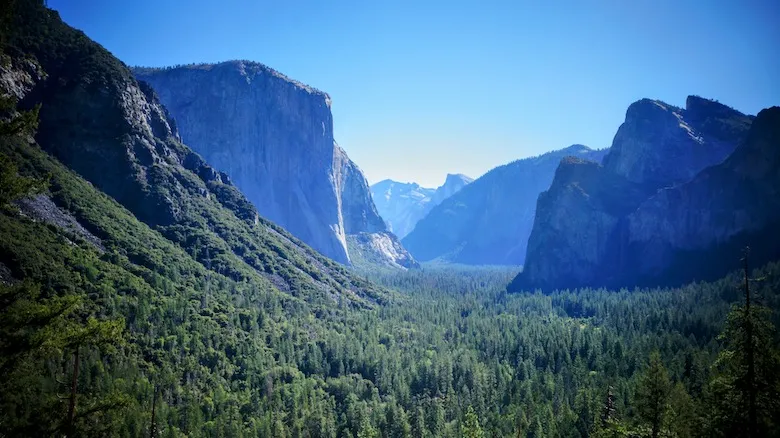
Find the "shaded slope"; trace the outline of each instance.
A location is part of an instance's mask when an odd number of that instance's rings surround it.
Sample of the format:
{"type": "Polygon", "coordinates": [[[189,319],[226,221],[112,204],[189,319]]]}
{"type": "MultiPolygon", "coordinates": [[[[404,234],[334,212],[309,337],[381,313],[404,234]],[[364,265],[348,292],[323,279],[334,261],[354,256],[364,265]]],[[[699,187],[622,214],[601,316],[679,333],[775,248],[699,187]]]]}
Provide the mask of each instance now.
{"type": "Polygon", "coordinates": [[[548,188],[561,158],[571,155],[600,160],[605,151],[595,151],[578,144],[565,149],[518,161],[493,169],[435,207],[402,242],[417,260],[426,261],[438,258],[454,262],[470,264],[490,264],[519,265],[524,263],[528,238],[533,222],[538,194],[548,188]]]}

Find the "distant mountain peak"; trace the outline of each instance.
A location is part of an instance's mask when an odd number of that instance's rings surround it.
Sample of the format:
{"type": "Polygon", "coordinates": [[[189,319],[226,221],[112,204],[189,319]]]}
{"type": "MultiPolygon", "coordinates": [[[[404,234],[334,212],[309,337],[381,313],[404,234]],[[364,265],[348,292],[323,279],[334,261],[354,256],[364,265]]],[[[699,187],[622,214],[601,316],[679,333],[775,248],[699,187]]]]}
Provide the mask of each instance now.
{"type": "Polygon", "coordinates": [[[562,152],[571,153],[576,153],[580,154],[587,153],[593,151],[593,149],[585,145],[581,144],[574,144],[572,145],[567,147],[561,150],[562,152]]]}
{"type": "Polygon", "coordinates": [[[380,216],[384,219],[388,226],[398,237],[402,238],[412,231],[418,221],[424,217],[434,207],[453,194],[471,182],[473,178],[457,173],[448,173],[443,184],[436,189],[423,187],[415,182],[404,183],[388,179],[383,180],[371,186],[371,193],[380,216]]]}
{"type": "Polygon", "coordinates": [[[448,173],[445,179],[444,185],[464,183],[464,185],[469,183],[473,181],[474,179],[464,174],[459,173],[455,174],[448,173]]]}

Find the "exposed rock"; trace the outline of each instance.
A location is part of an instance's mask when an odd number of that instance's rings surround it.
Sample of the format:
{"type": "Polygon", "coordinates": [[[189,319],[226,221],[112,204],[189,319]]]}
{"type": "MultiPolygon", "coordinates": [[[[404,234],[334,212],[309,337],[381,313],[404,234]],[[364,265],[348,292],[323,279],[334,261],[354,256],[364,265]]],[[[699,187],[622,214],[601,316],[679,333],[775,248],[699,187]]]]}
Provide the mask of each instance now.
{"type": "Polygon", "coordinates": [[[56,226],[66,233],[83,239],[94,247],[100,252],[105,252],[105,249],[100,239],[82,226],[75,217],[57,206],[47,195],[40,194],[35,196],[21,199],[16,202],[20,209],[21,213],[36,221],[41,221],[56,226]]]}
{"type": "Polygon", "coordinates": [[[563,157],[572,156],[600,161],[606,151],[593,149],[580,145],[574,145],[567,148],[530,158],[520,160],[495,168],[462,189],[431,210],[426,217],[418,222],[414,230],[402,240],[404,245],[416,259],[423,261],[438,259],[467,264],[488,264],[519,265],[524,264],[527,244],[535,216],[537,196],[549,187],[558,164],[563,157]]]}
{"type": "Polygon", "coordinates": [[[773,235],[768,225],[777,221],[778,180],[780,136],[768,126],[779,121],[773,110],[765,110],[751,128],[751,118],[721,104],[696,97],[689,97],[684,111],[657,101],[643,100],[631,106],[602,167],[594,164],[562,162],[549,191],[539,196],[536,218],[529,242],[526,267],[509,288],[515,290],[535,288],[614,287],[642,285],[675,285],[696,279],[713,279],[735,268],[740,246],[748,244],[757,248],[758,263],[780,255],[778,244],[756,237],[773,235]]]}
{"type": "Polygon", "coordinates": [[[381,232],[387,230],[371,200],[367,183],[361,171],[334,141],[330,97],[325,93],[292,80],[262,64],[245,61],[231,61],[218,64],[206,64],[164,69],[135,69],[135,76],[151,84],[177,121],[183,140],[215,167],[224,171],[257,208],[260,214],[280,225],[326,256],[343,263],[350,263],[345,236],[350,233],[381,232]]]}
{"type": "Polygon", "coordinates": [[[443,185],[435,189],[422,187],[415,183],[403,183],[390,180],[383,180],[371,186],[371,191],[374,202],[380,214],[387,224],[388,228],[401,239],[414,229],[417,222],[427,215],[431,209],[474,180],[462,174],[448,174],[443,185]]]}
{"type": "Polygon", "coordinates": [[[459,191],[468,184],[474,181],[474,179],[462,174],[447,174],[444,184],[436,189],[431,198],[428,208],[431,209],[439,204],[459,191]]]}
{"type": "Polygon", "coordinates": [[[688,183],[662,190],[640,205],[627,219],[627,237],[630,250],[625,264],[649,283],[658,278],[667,278],[673,285],[690,279],[709,280],[735,268],[742,247],[750,245],[754,264],[780,258],[780,161],[780,106],[759,112],[745,142],[723,163],[704,170],[688,183]]]}
{"type": "Polygon", "coordinates": [[[633,182],[662,186],[687,181],[705,168],[723,161],[743,138],[750,125],[750,118],[722,104],[692,96],[687,99],[686,109],[678,108],[657,100],[643,99],[629,106],[625,121],[618,130],[609,153],[604,159],[604,166],[610,171],[623,176],[633,182]]]}
{"type": "Polygon", "coordinates": [[[0,285],[8,285],[14,283],[15,279],[13,277],[11,270],[4,264],[0,262],[0,285]]]}
{"type": "Polygon", "coordinates": [[[348,242],[355,266],[359,268],[367,267],[370,269],[382,266],[406,270],[406,269],[419,267],[419,264],[409,255],[395,235],[389,232],[379,232],[375,233],[361,233],[348,235],[348,242]]]}
{"type": "MultiPolygon", "coordinates": [[[[569,157],[562,160],[556,171],[552,187],[539,195],[533,228],[528,241],[528,256],[522,275],[526,278],[554,280],[558,288],[591,285],[613,273],[602,269],[605,260],[615,256],[618,223],[627,213],[635,209],[651,190],[628,180],[622,176],[608,171],[598,163],[569,157]]],[[[538,287],[544,283],[528,283],[525,287],[538,287]]]]}
{"type": "Polygon", "coordinates": [[[333,170],[336,187],[339,194],[340,209],[344,229],[347,234],[370,233],[379,233],[386,231],[386,226],[379,214],[371,198],[367,180],[362,172],[355,163],[350,160],[342,148],[335,144],[333,170]]]}

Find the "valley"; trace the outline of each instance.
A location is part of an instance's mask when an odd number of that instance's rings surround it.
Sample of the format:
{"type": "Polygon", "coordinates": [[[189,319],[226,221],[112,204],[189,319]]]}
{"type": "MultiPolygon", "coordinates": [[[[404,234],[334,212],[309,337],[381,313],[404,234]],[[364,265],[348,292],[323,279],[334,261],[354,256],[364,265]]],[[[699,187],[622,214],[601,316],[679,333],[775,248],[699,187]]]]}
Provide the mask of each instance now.
{"type": "Polygon", "coordinates": [[[335,139],[331,96],[255,61],[240,60],[159,67],[130,67],[40,0],[16,0],[0,10],[0,437],[347,437],[351,438],[474,437],[776,437],[780,431],[780,235],[780,107],[769,107],[751,116],[711,99],[690,95],[683,108],[649,98],[630,103],[608,149],[577,144],[498,165],[475,179],[451,171],[437,189],[386,179],[373,184],[335,139]]]}

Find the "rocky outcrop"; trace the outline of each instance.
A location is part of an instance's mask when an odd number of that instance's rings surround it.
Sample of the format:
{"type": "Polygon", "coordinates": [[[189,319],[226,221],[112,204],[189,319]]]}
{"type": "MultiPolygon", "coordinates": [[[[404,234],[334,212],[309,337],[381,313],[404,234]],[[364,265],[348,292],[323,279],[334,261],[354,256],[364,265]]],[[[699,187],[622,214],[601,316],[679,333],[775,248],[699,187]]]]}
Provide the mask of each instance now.
{"type": "Polygon", "coordinates": [[[375,233],[360,233],[348,235],[347,240],[354,266],[360,270],[365,270],[372,271],[378,267],[382,267],[405,270],[412,268],[418,268],[419,264],[404,248],[396,236],[390,232],[377,232],[375,233]]]}
{"type": "Polygon", "coordinates": [[[773,253],[754,233],[765,233],[767,224],[777,221],[770,212],[772,203],[758,200],[765,197],[776,200],[779,138],[768,129],[773,117],[770,110],[762,112],[760,122],[716,102],[690,96],[684,110],[657,101],[643,100],[631,105],[603,164],[566,161],[561,163],[550,189],[539,196],[536,218],[529,242],[527,264],[509,288],[515,290],[537,288],[545,289],[606,286],[671,285],[693,280],[715,278],[734,268],[739,246],[745,244],[760,245],[759,254],[773,253]],[[759,165],[756,156],[761,156],[764,162],[759,165]],[[757,172],[751,176],[749,169],[754,167],[757,172]]]}
{"type": "Polygon", "coordinates": [[[333,171],[340,203],[339,207],[344,228],[346,234],[373,233],[381,233],[386,231],[386,226],[376,209],[370,194],[368,183],[364,175],[354,162],[352,162],[341,148],[337,146],[334,149],[334,160],[333,171]]]}
{"type": "Polygon", "coordinates": [[[445,199],[453,195],[474,180],[463,174],[448,174],[443,185],[435,189],[422,187],[416,183],[403,183],[390,180],[383,180],[371,186],[371,193],[375,204],[381,216],[385,221],[389,229],[401,239],[413,230],[417,222],[424,217],[433,208],[438,205],[445,199]]]}
{"type": "Polygon", "coordinates": [[[431,197],[431,201],[429,204],[429,209],[431,209],[439,204],[459,191],[464,187],[474,181],[472,178],[462,174],[447,174],[444,184],[436,189],[431,197]]]}
{"type": "Polygon", "coordinates": [[[694,279],[709,280],[737,267],[740,252],[743,247],[750,246],[754,265],[780,258],[780,141],[780,106],[760,111],[744,143],[722,163],[704,170],[688,183],[661,190],[643,203],[626,218],[628,252],[624,264],[632,267],[643,282],[651,283],[660,278],[674,284],[694,279]]]}
{"type": "Polygon", "coordinates": [[[56,205],[49,196],[39,194],[34,196],[23,198],[15,202],[16,205],[22,215],[29,218],[34,221],[40,221],[58,228],[67,236],[71,239],[82,239],[90,244],[101,253],[105,253],[105,248],[100,238],[99,238],[82,226],[74,216],[56,205]]]}
{"type": "Polygon", "coordinates": [[[684,110],[656,100],[643,99],[629,106],[625,121],[618,130],[609,153],[604,159],[605,168],[634,182],[661,186],[688,181],[706,167],[722,162],[734,149],[750,125],[749,117],[721,104],[694,96],[689,96],[684,110]]]}
{"type": "Polygon", "coordinates": [[[525,262],[526,247],[534,220],[537,196],[549,187],[558,164],[563,157],[572,156],[600,161],[605,152],[591,149],[581,145],[574,145],[567,148],[530,158],[520,160],[495,168],[462,189],[431,210],[402,241],[416,259],[423,261],[438,259],[467,264],[488,264],[521,265],[525,262]]]}
{"type": "MultiPolygon", "coordinates": [[[[532,230],[528,239],[527,259],[523,269],[523,278],[554,279],[557,287],[574,287],[581,284],[594,284],[602,278],[609,277],[615,273],[603,269],[605,260],[616,255],[614,251],[618,240],[618,227],[622,217],[636,208],[652,189],[633,182],[620,175],[606,171],[599,163],[570,157],[562,160],[555,173],[554,181],[549,189],[539,195],[532,230]]],[[[541,286],[534,284],[528,288],[541,286]]]]}
{"type": "Polygon", "coordinates": [[[290,79],[270,68],[258,63],[243,61],[232,61],[216,64],[205,64],[163,69],[134,69],[136,77],[151,84],[176,120],[183,140],[215,167],[225,172],[257,208],[260,214],[280,225],[324,255],[342,263],[350,263],[345,235],[366,232],[382,232],[386,229],[371,200],[367,183],[361,171],[334,141],[330,97],[325,93],[290,79]]]}

